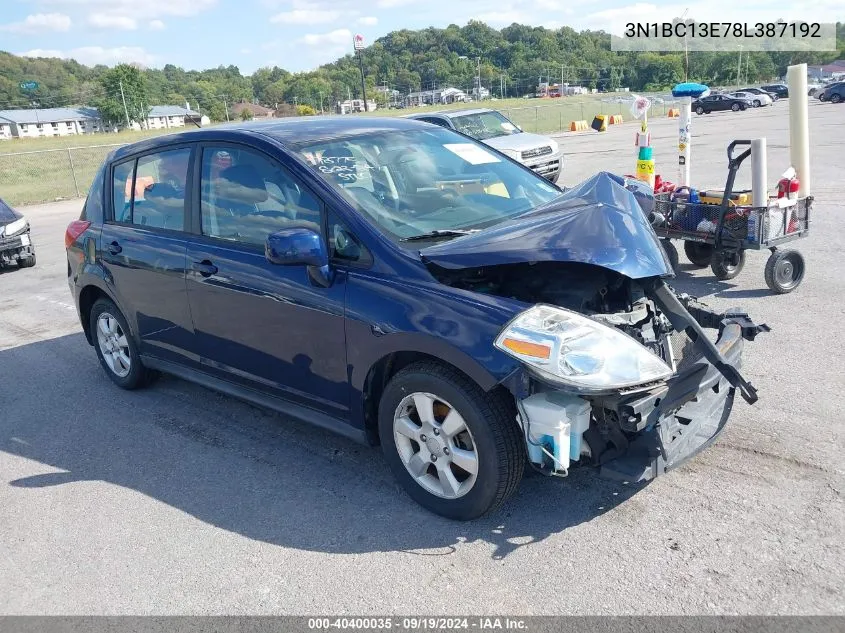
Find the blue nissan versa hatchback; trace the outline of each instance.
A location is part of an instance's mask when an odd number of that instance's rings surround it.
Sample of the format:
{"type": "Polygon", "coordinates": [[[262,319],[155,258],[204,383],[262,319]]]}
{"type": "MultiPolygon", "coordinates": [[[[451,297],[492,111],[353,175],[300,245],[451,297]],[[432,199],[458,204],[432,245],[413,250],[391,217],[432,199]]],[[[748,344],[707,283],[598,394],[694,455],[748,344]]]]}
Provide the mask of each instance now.
{"type": "Polygon", "coordinates": [[[757,394],[738,372],[743,343],[764,329],[738,310],[717,314],[664,284],[673,273],[645,212],[641,189],[604,172],[565,192],[499,152],[454,131],[414,120],[344,117],[244,123],[159,137],[114,150],[97,173],[81,217],[67,228],[68,281],[87,337],[108,376],[120,387],[133,390],[163,371],[381,447],[391,468],[411,497],[433,512],[455,519],[471,519],[497,508],[516,488],[527,464],[546,475],[563,476],[576,464],[599,466],[604,474],[636,482],[672,469],[713,441],[727,422],[736,390],[751,403],[757,394]]]}

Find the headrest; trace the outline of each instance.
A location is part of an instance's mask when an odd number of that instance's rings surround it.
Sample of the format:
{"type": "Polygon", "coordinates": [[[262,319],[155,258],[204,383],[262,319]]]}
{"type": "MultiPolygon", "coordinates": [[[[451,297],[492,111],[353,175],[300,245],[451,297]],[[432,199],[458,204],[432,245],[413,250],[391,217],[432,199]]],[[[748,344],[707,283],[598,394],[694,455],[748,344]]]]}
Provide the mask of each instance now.
{"type": "Polygon", "coordinates": [[[267,201],[268,195],[264,180],[256,169],[250,165],[236,165],[225,169],[220,173],[217,188],[219,197],[238,202],[252,204],[267,201]]]}

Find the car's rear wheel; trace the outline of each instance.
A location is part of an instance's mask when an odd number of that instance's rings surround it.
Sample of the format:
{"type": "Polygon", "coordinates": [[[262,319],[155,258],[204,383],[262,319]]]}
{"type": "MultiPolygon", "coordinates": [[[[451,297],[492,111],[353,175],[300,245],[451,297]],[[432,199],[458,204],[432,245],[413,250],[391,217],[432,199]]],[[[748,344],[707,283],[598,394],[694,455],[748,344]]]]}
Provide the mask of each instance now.
{"type": "Polygon", "coordinates": [[[18,259],[17,264],[19,268],[23,268],[34,267],[36,263],[36,258],[34,253],[28,256],[18,259]]]}
{"type": "Polygon", "coordinates": [[[703,107],[699,106],[696,109],[696,113],[699,115],[701,115],[705,113],[705,111],[703,107]]]}
{"type": "Polygon", "coordinates": [[[731,107],[732,111],[737,112],[735,111],[739,111],[741,107],[740,104],[736,103],[734,103],[731,107]]]}
{"type": "Polygon", "coordinates": [[[142,365],[136,345],[131,335],[126,319],[111,300],[103,298],[95,302],[90,312],[89,325],[98,359],[108,375],[114,383],[125,389],[135,389],[148,383],[153,374],[142,365]]]}
{"type": "Polygon", "coordinates": [[[525,451],[513,408],[504,394],[483,392],[475,383],[453,368],[431,361],[421,361],[402,369],[387,385],[379,404],[379,430],[382,447],[393,474],[412,498],[431,512],[455,520],[471,520],[495,510],[516,490],[525,468],[525,451]]]}
{"type": "Polygon", "coordinates": [[[841,95],[837,94],[833,94],[830,99],[831,103],[839,103],[843,100],[842,99],[841,95]]]}

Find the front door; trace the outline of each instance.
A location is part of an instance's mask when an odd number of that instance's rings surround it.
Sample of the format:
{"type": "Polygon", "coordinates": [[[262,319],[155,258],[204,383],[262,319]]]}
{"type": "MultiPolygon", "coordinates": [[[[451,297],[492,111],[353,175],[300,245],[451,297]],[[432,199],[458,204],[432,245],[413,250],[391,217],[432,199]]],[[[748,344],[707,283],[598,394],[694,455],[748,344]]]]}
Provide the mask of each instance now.
{"type": "Polygon", "coordinates": [[[345,276],[339,273],[327,289],[312,281],[305,266],[281,266],[268,263],[263,251],[267,235],[293,223],[310,223],[316,231],[323,231],[323,205],[275,159],[257,151],[237,146],[204,146],[200,161],[200,229],[188,246],[188,297],[199,349],[208,370],[224,378],[275,393],[287,399],[343,418],[347,415],[349,403],[344,325],[345,276]]]}
{"type": "Polygon", "coordinates": [[[108,274],[115,298],[139,340],[139,353],[178,363],[198,364],[198,356],[192,355],[193,335],[186,290],[185,270],[188,235],[186,231],[186,190],[191,154],[189,146],[163,150],[127,160],[114,166],[112,172],[111,205],[101,233],[99,258],[108,274]]]}

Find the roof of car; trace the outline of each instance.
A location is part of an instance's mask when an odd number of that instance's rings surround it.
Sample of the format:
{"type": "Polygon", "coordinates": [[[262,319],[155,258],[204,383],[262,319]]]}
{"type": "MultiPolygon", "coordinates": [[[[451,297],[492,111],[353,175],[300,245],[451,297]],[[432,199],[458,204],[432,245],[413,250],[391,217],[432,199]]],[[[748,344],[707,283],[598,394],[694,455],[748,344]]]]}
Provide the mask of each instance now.
{"type": "Polygon", "coordinates": [[[256,133],[271,137],[287,145],[294,147],[329,141],[340,138],[370,133],[400,131],[420,128],[425,123],[402,117],[379,117],[341,115],[337,116],[318,116],[290,117],[257,121],[241,121],[159,136],[137,142],[117,149],[113,155],[114,159],[140,151],[152,150],[160,146],[191,141],[199,141],[217,137],[221,140],[234,140],[245,135],[256,133]]]}

